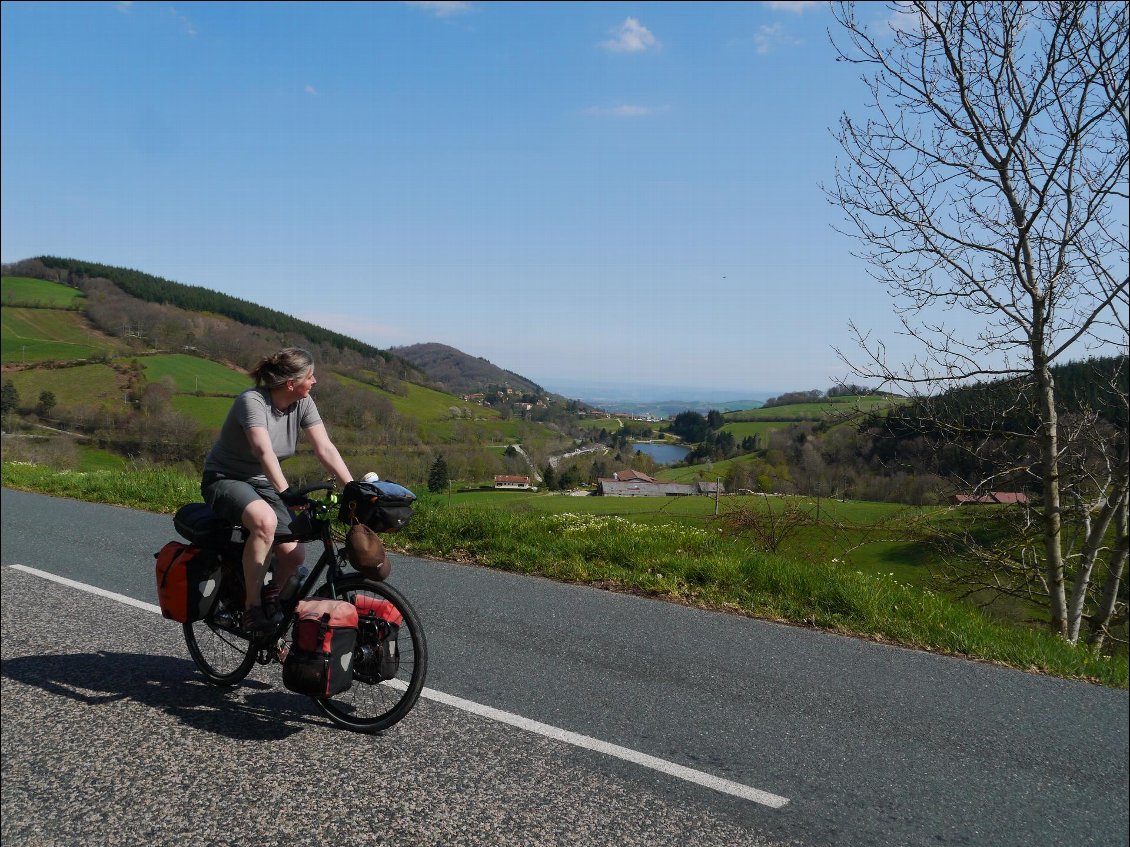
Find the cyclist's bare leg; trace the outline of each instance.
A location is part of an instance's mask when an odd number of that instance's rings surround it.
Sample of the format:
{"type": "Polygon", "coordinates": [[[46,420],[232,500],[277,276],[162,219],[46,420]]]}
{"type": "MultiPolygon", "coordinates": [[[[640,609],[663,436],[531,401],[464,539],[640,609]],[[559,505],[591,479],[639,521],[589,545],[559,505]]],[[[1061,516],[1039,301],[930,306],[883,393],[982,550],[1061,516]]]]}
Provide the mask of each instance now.
{"type": "Polygon", "coordinates": [[[243,511],[242,524],[249,534],[244,547],[243,564],[246,590],[245,608],[261,605],[261,592],[266,570],[267,559],[274,541],[277,524],[277,518],[273,509],[266,501],[258,500],[249,504],[243,511]]]}
{"type": "Polygon", "coordinates": [[[275,569],[272,584],[284,586],[290,578],[305,561],[305,548],[300,542],[286,542],[275,546],[275,569]]]}

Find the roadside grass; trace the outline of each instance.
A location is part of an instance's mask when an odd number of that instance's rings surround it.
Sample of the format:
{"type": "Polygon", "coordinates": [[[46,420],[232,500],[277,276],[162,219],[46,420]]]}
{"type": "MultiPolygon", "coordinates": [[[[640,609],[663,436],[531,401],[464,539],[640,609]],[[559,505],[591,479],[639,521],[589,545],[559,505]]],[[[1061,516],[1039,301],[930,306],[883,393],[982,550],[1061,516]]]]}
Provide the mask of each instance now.
{"type": "Polygon", "coordinates": [[[89,471],[57,470],[41,465],[7,462],[0,464],[0,477],[4,486],[84,501],[118,505],[172,515],[181,504],[200,500],[199,478],[171,468],[150,467],[121,470],[108,469],[89,471]]]}
{"type": "MultiPolygon", "coordinates": [[[[639,522],[648,512],[627,516],[574,511],[539,511],[528,497],[527,510],[448,502],[448,497],[422,495],[411,523],[398,534],[385,536],[390,547],[400,552],[459,561],[639,594],[885,642],[1127,689],[1127,659],[1100,657],[1084,647],[1070,645],[1044,631],[1003,623],[936,593],[910,586],[892,577],[853,571],[819,557],[797,558],[754,551],[712,525],[685,520],[639,522]]],[[[172,469],[143,468],[128,471],[60,472],[42,466],[2,463],[4,486],[170,514],[182,503],[198,500],[198,478],[172,469]]],[[[572,498],[576,504],[613,498],[572,498]]]]}

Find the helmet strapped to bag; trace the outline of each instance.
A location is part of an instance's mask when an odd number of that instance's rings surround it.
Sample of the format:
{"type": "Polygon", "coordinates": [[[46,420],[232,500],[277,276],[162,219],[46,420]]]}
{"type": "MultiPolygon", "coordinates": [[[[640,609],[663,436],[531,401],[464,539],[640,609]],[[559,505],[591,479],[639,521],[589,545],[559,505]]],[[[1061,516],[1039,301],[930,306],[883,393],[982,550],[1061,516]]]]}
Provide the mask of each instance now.
{"type": "Polygon", "coordinates": [[[345,541],[345,550],[348,561],[360,572],[367,577],[379,581],[386,579],[391,571],[391,565],[384,545],[379,536],[363,523],[355,523],[348,532],[345,541]]]}

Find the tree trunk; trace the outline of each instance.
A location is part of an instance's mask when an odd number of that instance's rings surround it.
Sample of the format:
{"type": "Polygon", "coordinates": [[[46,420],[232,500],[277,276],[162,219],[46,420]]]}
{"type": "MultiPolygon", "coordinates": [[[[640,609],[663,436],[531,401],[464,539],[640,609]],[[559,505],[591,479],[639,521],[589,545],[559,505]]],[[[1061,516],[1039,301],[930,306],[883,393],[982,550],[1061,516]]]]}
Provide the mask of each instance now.
{"type": "Polygon", "coordinates": [[[1041,457],[1043,494],[1042,518],[1047,580],[1050,599],[1050,625],[1060,636],[1066,638],[1068,633],[1068,624],[1061,537],[1062,517],[1060,500],[1058,434],[1058,420],[1055,400],[1053,379],[1048,363],[1041,361],[1035,371],[1038,387],[1038,400],[1041,422],[1038,437],[1041,457]]]}
{"type": "Polygon", "coordinates": [[[1128,559],[1128,549],[1130,549],[1130,534],[1128,530],[1130,503],[1130,493],[1124,493],[1116,518],[1116,534],[1117,540],[1109,559],[1109,566],[1101,597],[1095,613],[1090,620],[1090,629],[1089,642],[1096,651],[1101,648],[1116,607],[1119,586],[1122,574],[1128,559]]]}

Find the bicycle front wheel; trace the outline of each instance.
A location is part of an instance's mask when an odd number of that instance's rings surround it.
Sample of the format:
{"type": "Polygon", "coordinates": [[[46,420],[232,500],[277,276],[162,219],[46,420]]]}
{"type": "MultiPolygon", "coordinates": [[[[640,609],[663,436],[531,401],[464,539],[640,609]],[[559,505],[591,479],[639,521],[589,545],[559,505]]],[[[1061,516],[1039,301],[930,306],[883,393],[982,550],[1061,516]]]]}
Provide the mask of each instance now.
{"type": "MultiPolygon", "coordinates": [[[[352,731],[374,733],[385,730],[404,718],[416,703],[425,682],[428,661],[426,641],[418,617],[406,598],[390,585],[372,580],[358,574],[346,577],[331,585],[327,583],[318,590],[318,596],[356,603],[362,597],[389,601],[403,619],[385,645],[386,653],[397,656],[395,668],[378,669],[376,660],[355,658],[353,683],[350,688],[330,698],[314,698],[315,703],[335,724],[352,731]]],[[[368,652],[376,643],[367,643],[363,632],[357,649],[368,652]]]]}
{"type": "Polygon", "coordinates": [[[246,636],[240,634],[241,600],[242,584],[226,572],[221,578],[219,598],[204,620],[183,624],[184,637],[191,657],[209,682],[218,686],[231,686],[243,680],[250,672],[257,658],[257,649],[246,636]]]}

